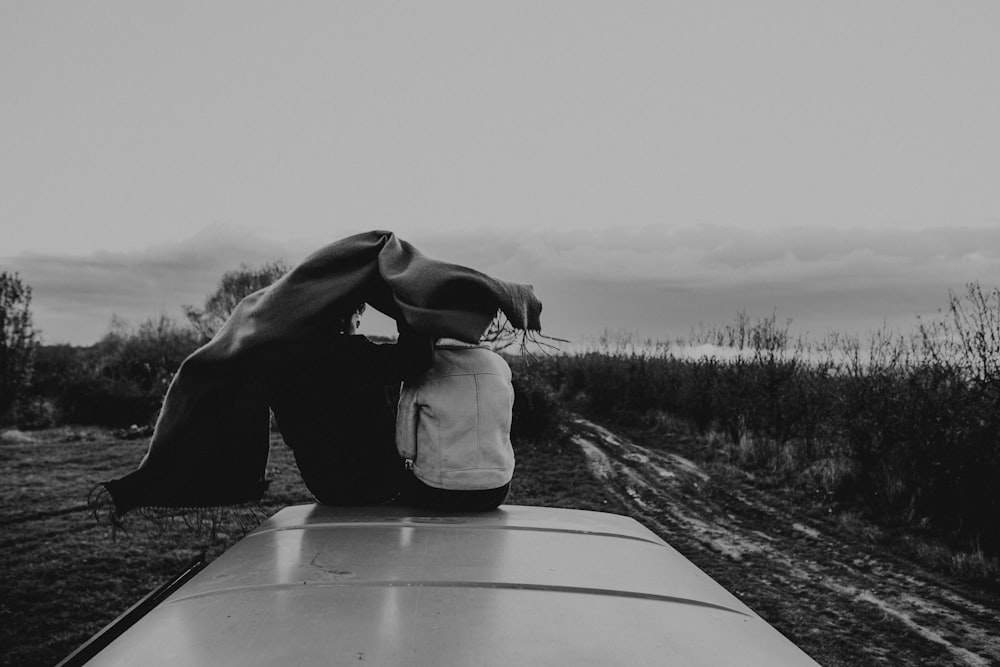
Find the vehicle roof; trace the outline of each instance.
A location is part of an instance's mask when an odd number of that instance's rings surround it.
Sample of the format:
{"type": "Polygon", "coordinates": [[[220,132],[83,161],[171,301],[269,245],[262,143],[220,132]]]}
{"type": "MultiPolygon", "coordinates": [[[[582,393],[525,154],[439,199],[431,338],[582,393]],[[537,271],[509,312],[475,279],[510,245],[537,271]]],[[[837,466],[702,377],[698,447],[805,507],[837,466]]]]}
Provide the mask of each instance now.
{"type": "Polygon", "coordinates": [[[653,533],[631,518],[598,512],[510,505],[482,514],[445,514],[399,507],[337,508],[304,504],[281,510],[209,565],[95,657],[91,665],[297,665],[504,665],[519,664],[542,665],[816,665],[810,658],[735,597],[653,533]]]}

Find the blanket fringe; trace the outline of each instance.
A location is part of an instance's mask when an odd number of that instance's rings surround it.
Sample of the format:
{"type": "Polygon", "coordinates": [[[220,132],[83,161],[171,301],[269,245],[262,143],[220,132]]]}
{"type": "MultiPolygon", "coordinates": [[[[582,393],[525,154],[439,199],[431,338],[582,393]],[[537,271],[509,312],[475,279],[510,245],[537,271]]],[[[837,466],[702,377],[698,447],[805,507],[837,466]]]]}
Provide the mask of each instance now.
{"type": "Polygon", "coordinates": [[[87,505],[93,519],[100,525],[110,528],[113,540],[121,533],[127,534],[135,522],[127,519],[137,519],[156,528],[161,533],[166,532],[168,528],[180,525],[197,537],[211,537],[217,534],[222,526],[230,522],[235,523],[239,531],[245,536],[268,517],[260,501],[250,501],[234,505],[201,507],[138,507],[126,513],[119,512],[110,493],[103,484],[98,484],[89,492],[87,505]]]}
{"type": "Polygon", "coordinates": [[[541,354],[548,356],[560,351],[559,344],[571,343],[570,341],[545,335],[537,330],[531,330],[517,329],[501,310],[496,315],[481,338],[493,351],[500,353],[516,345],[519,354],[530,359],[536,358],[532,348],[541,354]]]}

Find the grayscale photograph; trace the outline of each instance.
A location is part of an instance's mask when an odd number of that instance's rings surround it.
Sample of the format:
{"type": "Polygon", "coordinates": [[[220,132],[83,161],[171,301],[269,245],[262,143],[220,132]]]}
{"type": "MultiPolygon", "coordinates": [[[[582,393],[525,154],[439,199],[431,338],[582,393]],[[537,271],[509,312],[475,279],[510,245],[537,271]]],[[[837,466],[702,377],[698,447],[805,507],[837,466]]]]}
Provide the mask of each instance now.
{"type": "Polygon", "coordinates": [[[364,0],[0,0],[0,559],[0,667],[368,665],[407,667],[534,666],[987,667],[1000,664],[1000,6],[992,0],[922,1],[664,0],[364,0]]]}

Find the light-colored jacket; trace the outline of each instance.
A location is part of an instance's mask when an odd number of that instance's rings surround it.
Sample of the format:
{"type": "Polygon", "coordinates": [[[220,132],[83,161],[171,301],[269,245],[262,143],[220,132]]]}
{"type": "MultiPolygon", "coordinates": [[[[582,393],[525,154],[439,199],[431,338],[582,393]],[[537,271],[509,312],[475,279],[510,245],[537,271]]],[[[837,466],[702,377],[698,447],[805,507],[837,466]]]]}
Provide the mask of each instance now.
{"type": "Polygon", "coordinates": [[[448,340],[435,346],[434,367],[414,381],[403,384],[399,401],[396,428],[396,441],[399,454],[410,463],[417,479],[432,487],[453,490],[481,490],[497,488],[511,481],[514,468],[514,454],[510,439],[511,416],[514,399],[510,367],[502,357],[485,347],[448,340]]]}

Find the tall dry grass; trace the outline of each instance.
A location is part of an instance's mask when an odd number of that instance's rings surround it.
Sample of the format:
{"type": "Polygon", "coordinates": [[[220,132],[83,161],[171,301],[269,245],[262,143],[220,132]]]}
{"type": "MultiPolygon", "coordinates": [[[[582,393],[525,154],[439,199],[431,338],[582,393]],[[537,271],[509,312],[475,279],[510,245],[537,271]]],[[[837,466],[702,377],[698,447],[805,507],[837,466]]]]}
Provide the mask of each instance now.
{"type": "Polygon", "coordinates": [[[723,352],[692,357],[674,345],[634,345],[634,341],[605,338],[596,350],[545,358],[543,374],[560,396],[588,414],[656,420],[665,412],[715,437],[706,439],[716,455],[749,469],[764,471],[787,484],[814,486],[832,499],[857,507],[879,520],[930,533],[959,548],[995,556],[1000,553],[1000,387],[1000,291],[969,284],[964,294],[951,293],[948,305],[933,321],[918,321],[915,331],[905,334],[882,329],[863,336],[831,335],[817,345],[794,339],[774,315],[753,321],[742,312],[730,326],[700,329],[685,348],[708,344],[723,352]]]}

